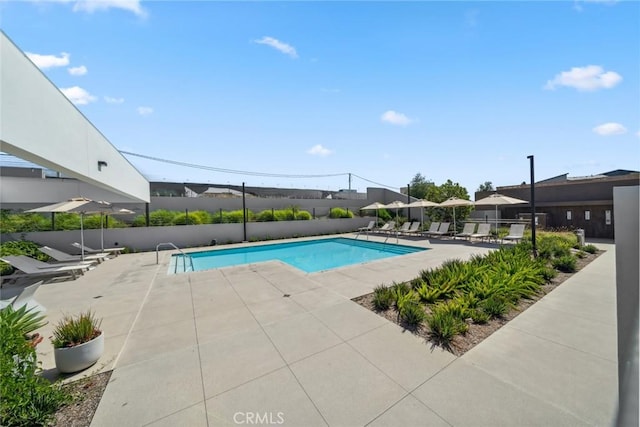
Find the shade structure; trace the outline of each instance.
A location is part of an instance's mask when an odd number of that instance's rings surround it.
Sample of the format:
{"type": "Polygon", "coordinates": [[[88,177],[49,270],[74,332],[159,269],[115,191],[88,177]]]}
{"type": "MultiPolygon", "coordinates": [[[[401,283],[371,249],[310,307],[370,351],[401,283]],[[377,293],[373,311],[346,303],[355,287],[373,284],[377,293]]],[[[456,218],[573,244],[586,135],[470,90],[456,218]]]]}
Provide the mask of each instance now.
{"type": "MultiPolygon", "coordinates": [[[[74,198],[61,202],[29,210],[26,212],[41,213],[47,212],[66,213],[76,213],[80,214],[81,244],[84,248],[84,239],[83,216],[86,214],[92,214],[101,213],[101,248],[104,249],[102,218],[104,214],[123,214],[132,213],[134,212],[126,209],[119,209],[112,206],[109,202],[101,201],[96,201],[86,198],[74,198]]],[[[81,257],[84,261],[84,250],[82,247],[81,252],[81,257]]]]}
{"type": "Polygon", "coordinates": [[[375,202],[371,204],[364,207],[360,208],[360,210],[375,210],[376,212],[376,228],[378,225],[378,210],[380,209],[384,209],[385,205],[381,203],[377,202],[375,202]]]}
{"type": "MultiPolygon", "coordinates": [[[[389,209],[395,209],[396,211],[396,227],[397,227],[398,217],[398,211],[399,209],[407,207],[407,204],[404,203],[400,201],[395,201],[388,204],[384,205],[384,208],[389,209]]],[[[396,229],[396,244],[398,241],[398,235],[397,228],[396,229]]]]}
{"type": "Polygon", "coordinates": [[[456,225],[455,208],[458,207],[469,206],[473,206],[474,202],[469,200],[457,198],[458,197],[451,197],[438,205],[441,207],[448,207],[453,208],[453,216],[454,234],[457,232],[456,225]]]}
{"type": "Polygon", "coordinates": [[[438,207],[439,205],[440,204],[424,199],[420,199],[416,201],[406,205],[406,207],[412,208],[413,207],[417,207],[421,208],[421,226],[424,226],[424,208],[427,207],[438,207]]]}
{"type": "Polygon", "coordinates": [[[496,234],[498,229],[498,221],[497,214],[498,206],[508,205],[523,204],[529,203],[528,201],[515,198],[496,193],[489,196],[479,200],[475,202],[475,206],[495,206],[495,216],[496,234]]]}

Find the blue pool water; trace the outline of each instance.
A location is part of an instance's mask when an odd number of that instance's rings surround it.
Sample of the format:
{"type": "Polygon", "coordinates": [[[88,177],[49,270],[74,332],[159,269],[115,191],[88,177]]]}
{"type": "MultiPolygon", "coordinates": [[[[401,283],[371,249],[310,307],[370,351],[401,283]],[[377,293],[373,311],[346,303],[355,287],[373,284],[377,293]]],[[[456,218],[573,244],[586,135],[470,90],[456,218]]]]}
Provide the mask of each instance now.
{"type": "Polygon", "coordinates": [[[169,273],[181,273],[185,271],[199,271],[231,266],[275,260],[280,260],[308,273],[316,272],[401,255],[422,251],[427,249],[401,245],[389,244],[343,238],[324,239],[285,243],[190,253],[184,261],[182,255],[173,255],[169,268],[169,273]]]}

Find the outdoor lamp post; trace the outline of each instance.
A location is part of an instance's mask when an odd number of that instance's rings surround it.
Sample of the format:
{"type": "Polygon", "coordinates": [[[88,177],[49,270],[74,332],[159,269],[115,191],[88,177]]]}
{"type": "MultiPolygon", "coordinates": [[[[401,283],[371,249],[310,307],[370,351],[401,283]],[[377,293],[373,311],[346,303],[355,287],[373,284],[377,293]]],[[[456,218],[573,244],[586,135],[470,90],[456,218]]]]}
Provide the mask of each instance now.
{"type": "Polygon", "coordinates": [[[535,192],[534,169],[534,155],[530,155],[526,157],[530,160],[530,195],[531,217],[532,241],[532,249],[534,257],[537,257],[536,236],[535,198],[535,192]]]}

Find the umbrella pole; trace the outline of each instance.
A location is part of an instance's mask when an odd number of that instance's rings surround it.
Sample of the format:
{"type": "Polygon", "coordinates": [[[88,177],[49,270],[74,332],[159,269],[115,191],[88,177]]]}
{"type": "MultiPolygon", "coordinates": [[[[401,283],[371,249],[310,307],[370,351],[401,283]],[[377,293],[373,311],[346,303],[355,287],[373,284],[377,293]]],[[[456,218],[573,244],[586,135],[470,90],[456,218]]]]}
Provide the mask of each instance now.
{"type": "Polygon", "coordinates": [[[83,213],[80,213],[80,219],[81,237],[81,258],[83,262],[84,260],[84,245],[83,226],[83,213]]]}
{"type": "Polygon", "coordinates": [[[455,234],[457,234],[456,218],[455,211],[455,205],[453,208],[453,220],[454,229],[453,231],[454,237],[455,239],[455,234]]]}
{"type": "Polygon", "coordinates": [[[100,212],[101,218],[101,250],[104,254],[104,230],[103,223],[104,213],[100,212]]]}
{"type": "Polygon", "coordinates": [[[498,227],[498,212],[497,205],[495,205],[495,213],[496,231],[496,243],[498,240],[498,234],[499,236],[498,227]]]}

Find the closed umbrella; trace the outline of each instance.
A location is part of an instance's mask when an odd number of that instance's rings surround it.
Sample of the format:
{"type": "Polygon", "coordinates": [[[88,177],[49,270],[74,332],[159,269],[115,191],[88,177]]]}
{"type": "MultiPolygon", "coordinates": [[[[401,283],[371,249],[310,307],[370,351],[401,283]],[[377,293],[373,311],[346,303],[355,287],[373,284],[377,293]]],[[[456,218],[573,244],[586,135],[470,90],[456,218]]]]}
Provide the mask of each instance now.
{"type": "Polygon", "coordinates": [[[508,205],[523,204],[528,203],[528,201],[515,198],[496,193],[475,202],[475,206],[495,206],[495,214],[496,230],[496,234],[498,231],[498,217],[497,219],[498,206],[508,205]]]}
{"type": "Polygon", "coordinates": [[[456,207],[471,206],[475,205],[472,201],[455,197],[451,197],[438,205],[441,207],[449,207],[453,208],[453,216],[454,234],[457,233],[456,223],[455,210],[456,207]]]}
{"type": "Polygon", "coordinates": [[[421,209],[421,224],[423,227],[424,223],[424,208],[427,207],[435,207],[439,206],[439,204],[434,202],[429,201],[425,199],[420,199],[416,201],[406,205],[406,207],[412,208],[413,207],[420,207],[421,209]]]}

